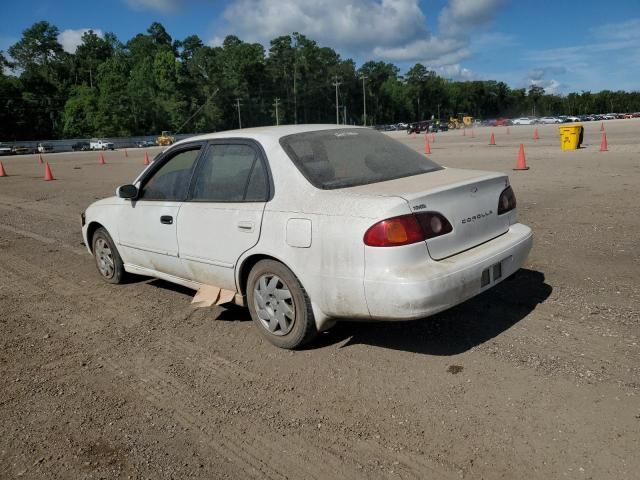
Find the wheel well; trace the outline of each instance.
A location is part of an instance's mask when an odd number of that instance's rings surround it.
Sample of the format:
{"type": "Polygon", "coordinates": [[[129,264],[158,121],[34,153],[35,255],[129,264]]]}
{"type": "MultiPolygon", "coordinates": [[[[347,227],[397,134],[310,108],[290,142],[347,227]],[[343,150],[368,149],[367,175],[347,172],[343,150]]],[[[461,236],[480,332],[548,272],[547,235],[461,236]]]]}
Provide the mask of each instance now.
{"type": "Polygon", "coordinates": [[[87,232],[87,237],[88,247],[92,252],[93,242],[93,236],[95,232],[98,228],[103,227],[102,225],[97,222],[91,222],[88,227],[87,232]]]}
{"type": "Polygon", "coordinates": [[[252,269],[259,261],[267,259],[276,261],[282,263],[279,259],[268,255],[261,254],[257,254],[249,257],[245,259],[240,268],[238,277],[239,285],[238,285],[240,294],[245,295],[246,293],[246,288],[249,274],[252,269]]]}

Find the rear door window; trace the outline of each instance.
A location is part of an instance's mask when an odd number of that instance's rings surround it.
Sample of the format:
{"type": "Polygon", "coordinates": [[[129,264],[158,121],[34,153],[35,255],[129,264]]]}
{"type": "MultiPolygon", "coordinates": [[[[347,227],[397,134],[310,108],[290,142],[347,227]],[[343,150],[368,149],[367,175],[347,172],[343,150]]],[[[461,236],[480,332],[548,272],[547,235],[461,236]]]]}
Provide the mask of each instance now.
{"type": "Polygon", "coordinates": [[[201,161],[193,183],[192,193],[190,199],[194,201],[217,202],[263,202],[267,200],[268,187],[266,170],[258,153],[253,146],[245,144],[213,144],[209,148],[201,161]]]}

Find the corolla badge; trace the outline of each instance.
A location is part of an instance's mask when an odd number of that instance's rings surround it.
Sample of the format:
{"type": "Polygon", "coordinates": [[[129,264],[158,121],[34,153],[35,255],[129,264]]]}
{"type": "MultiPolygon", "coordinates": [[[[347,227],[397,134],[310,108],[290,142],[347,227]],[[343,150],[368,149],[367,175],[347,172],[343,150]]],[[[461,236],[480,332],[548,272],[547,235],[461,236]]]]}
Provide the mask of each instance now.
{"type": "Polygon", "coordinates": [[[487,211],[481,212],[469,217],[465,218],[462,219],[461,223],[464,224],[479,221],[485,219],[494,213],[493,210],[491,210],[487,211]]]}

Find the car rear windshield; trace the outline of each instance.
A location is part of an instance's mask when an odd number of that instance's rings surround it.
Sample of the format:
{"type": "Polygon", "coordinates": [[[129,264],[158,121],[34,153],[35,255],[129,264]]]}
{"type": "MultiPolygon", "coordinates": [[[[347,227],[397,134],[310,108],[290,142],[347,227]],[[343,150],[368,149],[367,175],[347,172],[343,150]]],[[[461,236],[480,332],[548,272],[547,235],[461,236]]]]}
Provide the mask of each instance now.
{"type": "Polygon", "coordinates": [[[346,128],[316,131],[291,135],[280,138],[280,144],[304,176],[316,187],[322,189],[333,189],[357,186],[421,174],[442,169],[439,165],[431,161],[423,155],[384,134],[368,129],[346,128]]]}

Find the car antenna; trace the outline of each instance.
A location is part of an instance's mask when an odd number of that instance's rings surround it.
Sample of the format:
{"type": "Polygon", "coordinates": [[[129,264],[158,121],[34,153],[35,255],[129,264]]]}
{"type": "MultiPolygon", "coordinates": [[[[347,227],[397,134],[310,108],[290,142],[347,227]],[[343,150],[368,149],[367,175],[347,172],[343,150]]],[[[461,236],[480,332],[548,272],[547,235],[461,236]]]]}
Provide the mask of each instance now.
{"type": "Polygon", "coordinates": [[[201,106],[185,121],[173,135],[177,135],[185,126],[190,121],[197,115],[206,104],[210,98],[214,96],[219,90],[219,88],[216,88],[205,100],[201,106]]]}

